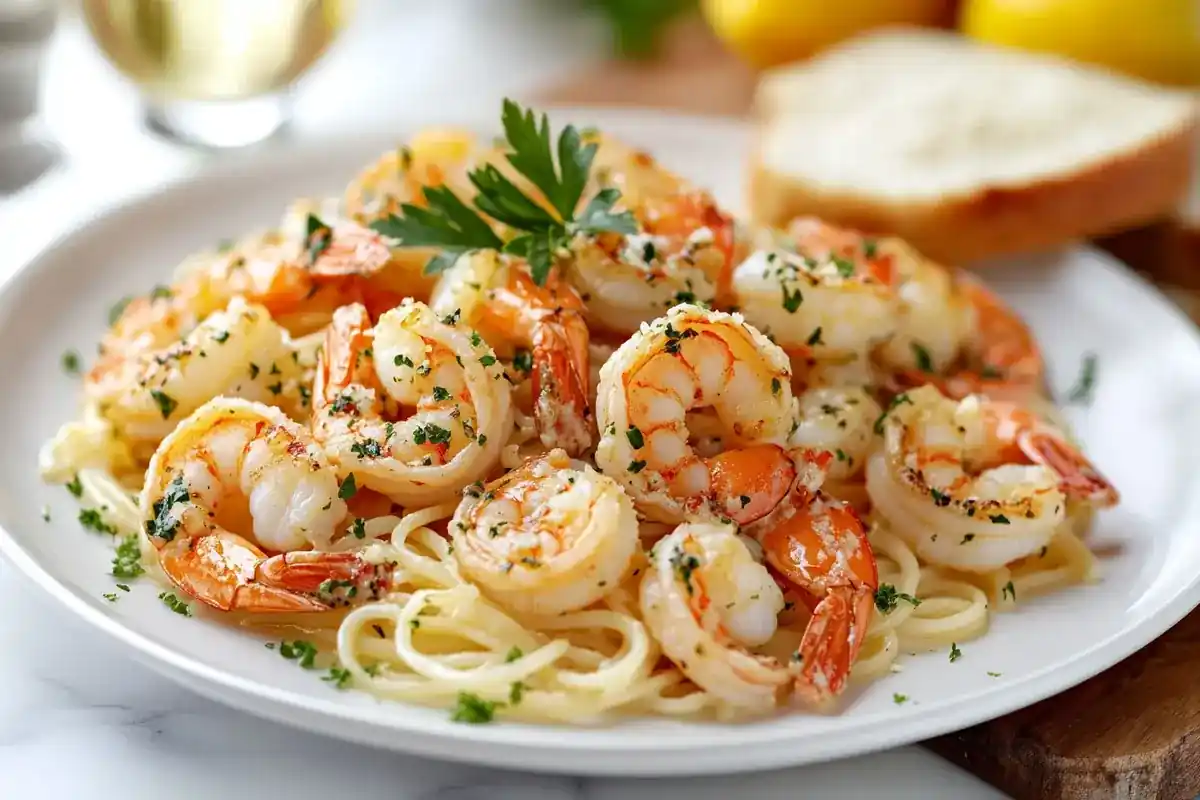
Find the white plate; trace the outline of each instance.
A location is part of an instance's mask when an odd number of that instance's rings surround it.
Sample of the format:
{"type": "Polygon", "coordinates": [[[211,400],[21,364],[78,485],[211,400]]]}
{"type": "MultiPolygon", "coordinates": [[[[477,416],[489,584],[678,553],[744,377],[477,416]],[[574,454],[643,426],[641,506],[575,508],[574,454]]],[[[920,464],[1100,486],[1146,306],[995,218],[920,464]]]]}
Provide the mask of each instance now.
{"type": "MultiPolygon", "coordinates": [[[[0,465],[0,549],[25,574],[79,616],[128,645],[132,654],[193,690],[256,714],[343,738],[425,755],[527,769],[594,774],[691,774],[747,770],[825,760],[926,738],[1008,712],[1074,685],[1126,656],[1159,635],[1200,601],[1200,468],[1200,343],[1193,328],[1166,300],[1124,268],[1095,251],[1080,249],[1012,263],[988,275],[995,287],[1020,310],[1043,342],[1057,389],[1071,384],[1085,352],[1098,354],[1096,403],[1071,415],[1091,455],[1124,493],[1121,508],[1100,516],[1092,541],[1116,552],[1103,560],[1103,582],[1038,599],[997,617],[985,638],[962,645],[963,657],[951,665],[945,653],[901,658],[905,670],[853,692],[838,715],[789,714],[751,724],[724,726],[642,718],[603,728],[569,728],[507,723],[473,726],[451,723],[445,711],[376,701],[356,692],[340,692],[263,647],[262,641],[211,621],[178,617],[162,605],[148,583],[111,605],[100,596],[112,590],[110,542],[75,525],[76,507],[64,489],[40,484],[34,462],[40,443],[76,412],[78,383],[60,373],[59,354],[71,347],[90,354],[114,299],[161,282],[186,253],[241,231],[273,222],[291,197],[338,191],[359,167],[405,135],[399,130],[382,141],[318,145],[275,156],[239,160],[94,219],[53,245],[7,283],[0,298],[0,373],[9,377],[8,390],[0,395],[0,437],[10,454],[0,465]],[[912,698],[904,706],[892,703],[897,691],[912,698]],[[42,505],[49,504],[53,522],[41,520],[42,505]]],[[[592,111],[569,115],[580,124],[597,124],[656,151],[668,164],[716,190],[725,203],[737,204],[748,137],[737,124],[675,117],[592,111]]]]}

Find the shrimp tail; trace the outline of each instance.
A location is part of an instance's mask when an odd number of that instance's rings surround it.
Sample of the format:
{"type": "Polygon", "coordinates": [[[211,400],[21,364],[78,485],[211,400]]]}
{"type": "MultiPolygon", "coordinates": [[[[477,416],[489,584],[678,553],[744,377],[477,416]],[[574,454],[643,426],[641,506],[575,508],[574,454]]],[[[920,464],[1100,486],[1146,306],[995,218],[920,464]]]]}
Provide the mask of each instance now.
{"type": "Polygon", "coordinates": [[[556,313],[540,321],[534,326],[532,355],[535,366],[532,379],[535,402],[535,417],[542,442],[549,447],[560,447],[575,457],[584,453],[592,444],[592,415],[588,397],[588,333],[582,318],[556,313]]]}
{"type": "Polygon", "coordinates": [[[786,503],[763,520],[742,530],[761,541],[768,564],[812,603],[812,613],[794,660],[795,695],[810,705],[819,706],[838,696],[843,690],[868,629],[873,611],[873,596],[878,584],[877,568],[864,524],[851,505],[811,492],[799,482],[786,503]]]}
{"type": "Polygon", "coordinates": [[[1060,486],[1068,496],[1087,501],[1099,507],[1113,507],[1119,502],[1119,494],[1116,488],[1077,450],[1058,437],[1047,432],[1027,431],[1018,436],[1017,445],[1025,456],[1035,463],[1048,467],[1059,476],[1060,486]]]}
{"type": "Polygon", "coordinates": [[[258,580],[260,567],[267,558],[263,551],[244,538],[225,531],[216,531],[198,537],[176,539],[159,550],[159,562],[168,578],[184,593],[213,608],[223,611],[247,611],[259,613],[309,612],[327,610],[329,606],[310,596],[258,580]]]}
{"type": "Polygon", "coordinates": [[[291,594],[316,596],[324,608],[341,606],[378,599],[386,593],[391,584],[393,566],[389,564],[371,564],[356,553],[335,553],[312,551],[293,551],[270,557],[257,565],[256,576],[263,584],[291,594]]]}
{"type": "Polygon", "coordinates": [[[343,388],[352,384],[369,385],[373,376],[371,359],[363,356],[372,346],[371,319],[367,310],[363,305],[357,303],[341,307],[334,314],[333,319],[326,332],[325,340],[314,383],[313,402],[314,415],[318,415],[328,406],[335,403],[343,388]]]}

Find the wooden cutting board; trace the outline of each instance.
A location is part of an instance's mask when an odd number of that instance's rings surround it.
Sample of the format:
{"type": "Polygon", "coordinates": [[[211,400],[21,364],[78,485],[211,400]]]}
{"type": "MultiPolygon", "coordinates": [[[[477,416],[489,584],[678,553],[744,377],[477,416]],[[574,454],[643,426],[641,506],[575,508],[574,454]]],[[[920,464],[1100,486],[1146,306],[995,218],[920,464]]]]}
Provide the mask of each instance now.
{"type": "MultiPolygon", "coordinates": [[[[1126,800],[1194,798],[1200,793],[1200,682],[1192,678],[1200,663],[1200,613],[1196,612],[1138,654],[1070,691],[994,721],[924,743],[927,747],[1017,798],[1080,800],[1126,800]]],[[[662,54],[653,61],[637,64],[615,62],[569,77],[539,93],[539,102],[637,106],[741,117],[749,111],[755,76],[746,66],[724,52],[700,21],[686,19],[669,32],[662,54]]],[[[1200,318],[1200,238],[1188,239],[1166,224],[1101,243],[1157,280],[1200,318]]]]}

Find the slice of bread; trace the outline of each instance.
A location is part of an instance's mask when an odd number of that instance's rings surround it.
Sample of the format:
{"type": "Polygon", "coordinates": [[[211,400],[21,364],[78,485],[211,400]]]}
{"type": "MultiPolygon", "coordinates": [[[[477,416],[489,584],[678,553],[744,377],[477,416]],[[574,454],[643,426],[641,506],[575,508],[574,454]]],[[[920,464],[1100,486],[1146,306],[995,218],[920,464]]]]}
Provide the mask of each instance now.
{"type": "Polygon", "coordinates": [[[757,91],[758,142],[752,158],[749,196],[751,216],[761,224],[782,225],[798,215],[814,215],[841,225],[900,236],[934,258],[957,262],[1051,247],[1075,239],[1108,233],[1161,217],[1176,206],[1188,189],[1198,108],[1191,94],[1156,88],[1100,70],[1042,56],[981,46],[947,32],[892,28],[856,39],[813,60],[764,73],[757,91]]]}

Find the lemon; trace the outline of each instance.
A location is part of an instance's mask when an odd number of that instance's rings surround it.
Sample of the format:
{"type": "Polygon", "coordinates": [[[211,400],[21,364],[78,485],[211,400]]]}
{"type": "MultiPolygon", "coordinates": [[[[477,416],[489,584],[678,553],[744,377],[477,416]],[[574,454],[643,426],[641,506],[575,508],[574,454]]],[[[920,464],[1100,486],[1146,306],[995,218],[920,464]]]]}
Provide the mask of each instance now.
{"type": "Polygon", "coordinates": [[[967,0],[962,13],[962,27],[966,34],[985,42],[1056,54],[1103,66],[1154,82],[1185,86],[1200,85],[1200,4],[1194,0],[967,0]]]}
{"type": "Polygon", "coordinates": [[[950,0],[702,0],[703,11],[714,32],[734,51],[754,66],[767,67],[806,57],[820,49],[868,28],[899,23],[929,25],[943,23],[949,15],[950,0]]]}

